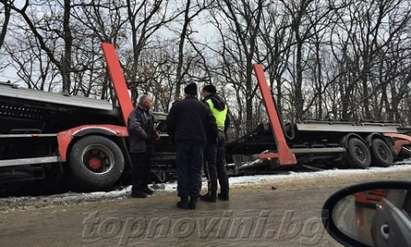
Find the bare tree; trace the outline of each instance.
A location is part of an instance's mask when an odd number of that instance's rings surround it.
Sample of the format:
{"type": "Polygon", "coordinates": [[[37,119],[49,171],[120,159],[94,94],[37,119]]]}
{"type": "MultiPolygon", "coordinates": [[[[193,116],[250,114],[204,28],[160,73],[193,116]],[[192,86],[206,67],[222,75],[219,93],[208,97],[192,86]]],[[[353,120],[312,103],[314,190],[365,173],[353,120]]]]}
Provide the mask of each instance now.
{"type": "Polygon", "coordinates": [[[111,100],[113,95],[99,46],[102,41],[110,41],[117,46],[121,61],[134,101],[140,92],[153,94],[155,110],[166,111],[175,97],[179,97],[181,86],[187,81],[202,83],[213,83],[230,106],[230,112],[237,137],[251,130],[261,121],[265,121],[263,107],[252,69],[254,63],[264,63],[272,92],[283,117],[292,121],[298,121],[308,118],[355,121],[366,120],[377,120],[410,123],[411,55],[411,38],[410,34],[411,4],[408,0],[375,0],[365,1],[343,0],[238,0],[188,0],[177,2],[169,0],[83,0],[21,1],[1,0],[0,5],[0,44],[3,61],[7,61],[25,86],[38,90],[50,90],[111,100]],[[213,26],[212,37],[203,39],[198,24],[208,22],[213,26]]]}
{"type": "Polygon", "coordinates": [[[154,34],[162,27],[176,19],[183,12],[179,11],[175,12],[170,11],[169,4],[169,0],[145,0],[139,1],[127,0],[126,3],[129,23],[131,28],[131,34],[133,58],[133,63],[132,70],[128,72],[129,84],[131,84],[133,99],[137,98],[138,94],[136,87],[138,72],[139,61],[140,55],[146,45],[154,34]]]}
{"type": "MultiPolygon", "coordinates": [[[[250,130],[254,127],[253,116],[253,99],[257,89],[253,84],[253,77],[252,70],[253,60],[256,56],[258,41],[258,36],[260,28],[260,24],[263,17],[263,11],[265,7],[265,0],[249,1],[244,0],[240,1],[223,0],[222,2],[218,1],[218,9],[222,14],[220,17],[216,16],[214,19],[216,23],[222,21],[227,24],[228,30],[223,30],[222,26],[218,24],[215,26],[220,29],[219,32],[223,39],[232,43],[235,47],[233,51],[227,44],[223,46],[224,51],[220,53],[223,56],[230,54],[231,58],[237,61],[239,66],[242,68],[241,73],[244,73],[244,80],[240,80],[235,83],[241,83],[235,87],[244,87],[245,91],[246,130],[250,130]],[[226,31],[228,31],[231,36],[223,37],[227,35],[226,31]]],[[[230,63],[226,58],[222,58],[228,63],[230,63]]]]}
{"type": "Polygon", "coordinates": [[[3,6],[0,9],[0,13],[4,15],[3,19],[3,23],[0,30],[0,49],[1,49],[4,43],[6,35],[8,29],[8,25],[10,20],[11,14],[11,8],[10,4],[11,4],[9,0],[3,0],[5,1],[0,1],[3,6]]]}
{"type": "MultiPolygon", "coordinates": [[[[57,36],[62,38],[62,40],[64,43],[64,50],[62,55],[61,53],[61,59],[57,57],[58,55],[51,49],[48,41],[46,37],[51,34],[42,34],[42,28],[40,28],[38,24],[39,20],[35,20],[35,18],[30,16],[28,12],[30,5],[30,1],[26,0],[22,8],[17,7],[14,3],[11,6],[12,9],[17,12],[21,16],[28,26],[30,30],[36,38],[42,50],[44,50],[47,55],[52,63],[57,67],[61,74],[63,81],[62,86],[63,94],[69,94],[70,92],[71,80],[70,76],[71,68],[71,62],[72,36],[70,28],[70,14],[71,6],[69,0],[64,0],[63,5],[63,32],[62,32],[56,28],[49,29],[48,32],[56,32],[57,36]]],[[[50,28],[51,23],[46,19],[44,24],[46,25],[45,29],[50,28]]],[[[48,2],[51,7],[52,2],[48,2]]],[[[61,4],[60,2],[53,2],[54,3],[61,4]]]]}
{"type": "Polygon", "coordinates": [[[284,74],[289,64],[288,63],[293,42],[293,36],[292,36],[290,19],[288,15],[282,15],[283,13],[278,4],[271,2],[264,13],[264,17],[262,21],[260,37],[265,48],[265,60],[267,63],[266,69],[268,73],[271,84],[271,91],[276,97],[277,108],[281,115],[283,111],[283,86],[285,81],[284,74]],[[274,91],[274,85],[276,90],[274,91]]]}
{"type": "MultiPolygon", "coordinates": [[[[181,32],[179,38],[178,61],[176,73],[176,85],[175,98],[180,98],[181,85],[183,80],[183,76],[184,50],[186,39],[189,39],[191,43],[190,35],[191,33],[190,26],[194,18],[199,15],[202,11],[206,9],[213,4],[214,0],[203,0],[194,2],[191,0],[186,0],[185,5],[184,15],[184,19],[181,32]]],[[[196,48],[195,46],[192,47],[196,48]]]]}
{"type": "MultiPolygon", "coordinates": [[[[6,43],[5,50],[8,52],[12,62],[11,67],[15,69],[17,75],[28,88],[45,91],[52,91],[54,86],[58,86],[56,82],[52,83],[58,74],[57,70],[48,57],[38,44],[37,40],[29,30],[15,30],[11,29],[9,33],[9,39],[16,41],[11,43],[6,43]]],[[[56,49],[56,43],[49,45],[52,50],[56,49]]]]}
{"type": "Polygon", "coordinates": [[[108,41],[112,43],[116,46],[122,46],[126,38],[126,25],[128,21],[127,17],[125,16],[126,8],[125,4],[121,1],[101,0],[86,2],[82,0],[72,4],[72,14],[74,21],[72,25],[76,32],[75,39],[79,41],[78,44],[74,44],[75,51],[73,52],[74,60],[73,67],[75,72],[74,77],[75,83],[73,91],[74,94],[80,90],[85,95],[93,94],[103,99],[110,98],[112,94],[108,76],[105,70],[104,60],[100,51],[100,43],[103,41],[108,41]]]}
{"type": "Polygon", "coordinates": [[[295,54],[294,61],[295,69],[289,70],[292,74],[293,78],[293,93],[294,95],[292,100],[294,107],[296,121],[303,120],[304,108],[304,104],[305,100],[303,94],[303,76],[306,64],[306,58],[304,58],[304,48],[310,38],[314,36],[316,32],[320,32],[329,26],[331,15],[337,10],[342,8],[342,6],[337,6],[326,1],[316,0],[296,0],[288,1],[280,0],[285,8],[287,14],[291,16],[292,20],[291,27],[295,41],[295,54]]]}

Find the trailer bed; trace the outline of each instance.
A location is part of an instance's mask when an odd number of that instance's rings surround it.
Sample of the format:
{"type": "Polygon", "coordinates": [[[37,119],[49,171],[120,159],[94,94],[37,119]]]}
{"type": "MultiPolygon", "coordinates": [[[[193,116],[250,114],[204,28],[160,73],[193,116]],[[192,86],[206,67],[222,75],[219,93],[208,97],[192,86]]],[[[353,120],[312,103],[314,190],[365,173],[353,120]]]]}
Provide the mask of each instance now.
{"type": "Polygon", "coordinates": [[[382,133],[389,132],[398,132],[399,124],[389,123],[371,123],[367,122],[361,123],[339,121],[341,122],[331,121],[305,121],[307,122],[297,123],[296,126],[297,130],[303,132],[346,132],[365,133],[378,132],[382,133]]]}
{"type": "Polygon", "coordinates": [[[82,108],[103,110],[108,111],[113,111],[113,105],[107,101],[78,96],[65,96],[57,93],[53,93],[35,90],[30,89],[16,88],[15,86],[9,85],[0,84],[0,97],[11,98],[15,100],[20,99],[26,101],[33,101],[64,106],[78,107],[82,108]]]}
{"type": "Polygon", "coordinates": [[[78,96],[64,96],[56,93],[52,93],[28,89],[16,88],[11,85],[0,84],[0,134],[44,133],[56,133],[66,129],[85,124],[110,124],[119,125],[123,124],[120,115],[118,108],[113,106],[110,102],[78,96]]]}

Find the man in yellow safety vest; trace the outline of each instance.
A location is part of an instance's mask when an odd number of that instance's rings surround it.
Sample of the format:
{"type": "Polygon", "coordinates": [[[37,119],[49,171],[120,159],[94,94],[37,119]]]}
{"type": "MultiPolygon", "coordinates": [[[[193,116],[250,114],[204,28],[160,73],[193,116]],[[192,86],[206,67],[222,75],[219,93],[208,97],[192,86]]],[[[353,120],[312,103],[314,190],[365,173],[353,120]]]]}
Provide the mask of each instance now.
{"type": "Polygon", "coordinates": [[[208,193],[200,197],[202,201],[211,202],[216,202],[217,199],[217,179],[220,186],[220,192],[218,195],[219,200],[229,201],[229,184],[225,164],[225,133],[230,124],[230,121],[228,115],[228,107],[222,98],[217,95],[215,86],[211,85],[206,85],[202,90],[203,101],[210,109],[216,121],[218,129],[218,134],[217,139],[212,139],[208,140],[205,152],[205,169],[208,180],[208,193]]]}

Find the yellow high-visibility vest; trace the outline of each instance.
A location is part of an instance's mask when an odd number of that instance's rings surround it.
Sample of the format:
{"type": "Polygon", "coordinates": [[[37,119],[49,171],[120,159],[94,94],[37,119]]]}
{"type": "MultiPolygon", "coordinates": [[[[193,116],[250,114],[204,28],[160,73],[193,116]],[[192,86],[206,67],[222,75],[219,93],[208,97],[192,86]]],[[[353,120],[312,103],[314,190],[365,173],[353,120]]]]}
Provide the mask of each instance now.
{"type": "Polygon", "coordinates": [[[225,122],[227,115],[228,109],[226,105],[223,110],[219,111],[220,110],[216,109],[211,99],[209,99],[206,101],[212,113],[216,120],[217,127],[221,130],[224,130],[225,126],[225,122]]]}

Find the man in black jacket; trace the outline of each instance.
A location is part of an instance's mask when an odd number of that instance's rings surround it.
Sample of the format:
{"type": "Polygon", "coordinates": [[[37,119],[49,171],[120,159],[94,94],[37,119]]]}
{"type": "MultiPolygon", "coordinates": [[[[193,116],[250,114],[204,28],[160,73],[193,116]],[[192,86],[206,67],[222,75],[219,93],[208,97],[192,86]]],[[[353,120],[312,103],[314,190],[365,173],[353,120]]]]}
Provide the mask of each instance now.
{"type": "Polygon", "coordinates": [[[205,151],[205,169],[208,180],[208,194],[201,196],[201,200],[209,202],[216,202],[217,196],[217,179],[220,185],[220,193],[218,194],[218,198],[225,201],[229,200],[229,183],[225,165],[225,133],[230,124],[228,113],[228,108],[223,99],[217,95],[216,88],[212,85],[206,85],[202,91],[203,101],[210,109],[216,121],[218,132],[217,140],[213,139],[208,141],[205,151]]]}
{"type": "Polygon", "coordinates": [[[196,84],[192,83],[184,88],[185,95],[185,99],[177,102],[172,106],[168,115],[167,122],[168,132],[176,144],[176,159],[178,186],[178,195],[181,199],[177,204],[178,207],[184,209],[195,209],[197,199],[201,189],[201,175],[204,156],[203,152],[208,138],[216,138],[217,134],[217,129],[215,120],[207,106],[200,102],[197,98],[197,88],[196,84]]]}
{"type": "Polygon", "coordinates": [[[148,188],[148,184],[150,181],[150,176],[151,158],[153,151],[153,141],[159,138],[157,133],[154,129],[154,117],[151,113],[150,110],[152,106],[152,101],[150,97],[146,95],[141,96],[135,109],[130,114],[128,120],[128,128],[129,136],[128,140],[129,144],[129,150],[132,162],[132,175],[133,181],[131,197],[144,198],[148,195],[154,194],[152,190],[148,188]]]}

